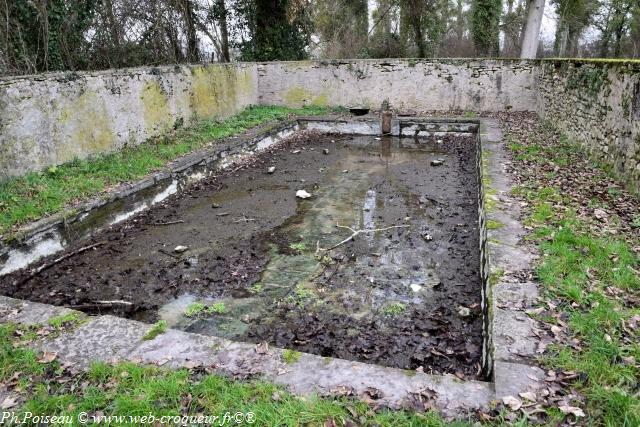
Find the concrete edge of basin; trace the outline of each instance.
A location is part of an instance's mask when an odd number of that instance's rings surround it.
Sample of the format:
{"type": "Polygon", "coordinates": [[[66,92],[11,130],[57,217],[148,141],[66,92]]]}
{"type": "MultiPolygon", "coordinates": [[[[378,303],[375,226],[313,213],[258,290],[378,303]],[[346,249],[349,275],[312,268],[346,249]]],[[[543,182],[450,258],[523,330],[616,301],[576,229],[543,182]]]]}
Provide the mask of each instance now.
{"type": "MultiPolygon", "coordinates": [[[[37,350],[55,353],[61,363],[85,369],[91,361],[115,362],[124,361],[176,369],[200,367],[208,368],[214,373],[235,379],[263,379],[283,386],[296,395],[347,396],[362,399],[376,406],[398,409],[410,409],[422,411],[433,408],[448,417],[460,417],[488,408],[493,396],[492,383],[476,381],[463,381],[451,375],[437,376],[304,353],[296,354],[296,360],[287,362],[283,349],[194,334],[171,329],[151,340],[142,339],[152,325],[108,315],[87,317],[85,322],[71,331],[39,340],[34,346],[37,350]]],[[[44,324],[53,317],[73,312],[73,310],[0,296],[0,317],[1,321],[27,325],[44,324]]]]}
{"type": "Polygon", "coordinates": [[[519,393],[531,391],[535,392],[543,386],[545,374],[537,361],[544,348],[535,320],[529,317],[525,310],[532,308],[538,297],[537,284],[527,279],[537,255],[534,247],[523,240],[526,231],[520,221],[520,205],[512,196],[513,183],[508,174],[506,168],[510,161],[505,150],[504,140],[498,120],[482,118],[480,122],[479,135],[481,154],[481,172],[484,197],[484,214],[487,227],[486,249],[489,273],[487,286],[490,353],[493,359],[493,382],[495,389],[495,397],[499,400],[506,396],[518,397],[519,393]]]}

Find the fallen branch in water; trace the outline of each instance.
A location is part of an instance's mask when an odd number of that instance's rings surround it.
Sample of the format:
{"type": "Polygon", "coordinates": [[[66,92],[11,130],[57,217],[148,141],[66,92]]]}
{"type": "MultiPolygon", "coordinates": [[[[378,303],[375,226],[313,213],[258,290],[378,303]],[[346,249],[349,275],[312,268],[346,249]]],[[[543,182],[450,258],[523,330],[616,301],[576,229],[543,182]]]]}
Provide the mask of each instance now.
{"type": "Polygon", "coordinates": [[[171,257],[175,259],[181,260],[180,259],[182,258],[169,252],[163,249],[161,249],[157,250],[161,253],[171,257]]]}
{"type": "Polygon", "coordinates": [[[17,285],[18,287],[22,285],[43,271],[48,269],[56,265],[61,262],[70,258],[74,256],[107,243],[106,241],[102,241],[94,244],[79,248],[78,250],[63,255],[55,259],[49,263],[44,264],[41,266],[31,271],[31,273],[20,281],[17,285]]]}
{"type": "Polygon", "coordinates": [[[159,222],[151,223],[148,225],[159,226],[163,226],[176,224],[180,223],[184,223],[184,221],[182,220],[178,220],[174,221],[164,222],[159,222]]]}
{"type": "Polygon", "coordinates": [[[396,225],[382,228],[370,229],[366,229],[356,230],[350,227],[346,226],[342,226],[337,223],[336,227],[350,230],[352,233],[350,236],[336,244],[328,248],[320,248],[318,240],[317,245],[316,253],[322,252],[326,252],[334,249],[350,241],[360,234],[367,233],[385,231],[392,229],[401,228],[409,228],[411,225],[396,225]]]}
{"type": "Polygon", "coordinates": [[[127,301],[119,300],[112,301],[94,301],[89,303],[83,304],[66,306],[69,308],[74,309],[84,310],[106,308],[113,308],[117,306],[132,307],[133,303],[127,301]]]}

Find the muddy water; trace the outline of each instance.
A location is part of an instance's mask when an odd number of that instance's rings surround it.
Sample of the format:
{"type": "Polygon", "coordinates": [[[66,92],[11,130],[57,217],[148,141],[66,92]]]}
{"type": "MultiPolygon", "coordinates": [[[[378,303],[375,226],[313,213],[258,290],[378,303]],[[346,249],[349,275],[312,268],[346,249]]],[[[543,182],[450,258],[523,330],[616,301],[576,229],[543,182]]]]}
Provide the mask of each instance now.
{"type": "Polygon", "coordinates": [[[481,336],[480,282],[478,269],[477,178],[474,163],[475,141],[472,137],[448,136],[439,141],[410,139],[333,136],[318,136],[296,141],[256,157],[250,163],[202,181],[158,205],[73,247],[102,242],[96,249],[71,257],[31,278],[23,270],[0,279],[1,290],[8,295],[99,312],[107,312],[151,322],[161,318],[179,329],[254,342],[267,341],[278,346],[324,355],[438,373],[447,372],[475,378],[480,358],[481,336]],[[188,316],[184,313],[196,303],[215,308],[188,316]],[[308,200],[297,199],[294,193],[302,188],[313,195],[308,200]],[[173,252],[178,245],[189,247],[184,253],[173,252]],[[445,160],[441,166],[430,165],[435,158],[445,160]],[[275,166],[275,173],[266,173],[269,166],[275,166]],[[355,238],[339,245],[356,231],[355,238]]]}

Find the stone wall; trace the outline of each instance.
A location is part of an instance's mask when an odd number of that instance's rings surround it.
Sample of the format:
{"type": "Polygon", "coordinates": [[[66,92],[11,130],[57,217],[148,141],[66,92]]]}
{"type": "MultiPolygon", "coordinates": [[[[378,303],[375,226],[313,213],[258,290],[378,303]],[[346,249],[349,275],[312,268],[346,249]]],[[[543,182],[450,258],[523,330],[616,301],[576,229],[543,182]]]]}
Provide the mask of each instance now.
{"type": "Polygon", "coordinates": [[[137,144],[152,136],[160,134],[176,126],[186,125],[197,117],[224,117],[234,114],[249,105],[257,103],[257,77],[255,64],[235,64],[229,65],[187,66],[110,70],[102,72],[50,74],[0,79],[0,179],[72,160],[75,156],[82,158],[92,154],[116,150],[127,144],[137,144]]]}
{"type": "Polygon", "coordinates": [[[640,63],[561,60],[524,61],[516,60],[427,59],[312,61],[257,63],[238,63],[229,65],[185,66],[116,70],[88,73],[65,73],[0,79],[0,179],[97,153],[119,149],[126,144],[136,144],[179,125],[186,125],[197,117],[223,117],[231,115],[251,104],[297,106],[308,105],[381,107],[384,101],[400,111],[453,110],[470,110],[480,112],[511,111],[536,111],[573,139],[581,143],[596,157],[611,165],[618,175],[636,187],[640,180],[640,63]]]}
{"type": "Polygon", "coordinates": [[[640,63],[622,62],[556,60],[558,61],[542,61],[539,66],[538,111],[539,115],[550,122],[570,138],[582,144],[594,157],[611,166],[616,174],[628,183],[631,189],[637,192],[640,181],[640,63]]]}
{"type": "Polygon", "coordinates": [[[362,106],[379,109],[384,100],[388,100],[392,108],[408,110],[534,111],[536,104],[535,73],[536,67],[534,62],[515,60],[436,59],[430,60],[395,59],[387,60],[315,61],[258,63],[259,87],[259,99],[261,104],[297,106],[303,105],[362,106]]]}

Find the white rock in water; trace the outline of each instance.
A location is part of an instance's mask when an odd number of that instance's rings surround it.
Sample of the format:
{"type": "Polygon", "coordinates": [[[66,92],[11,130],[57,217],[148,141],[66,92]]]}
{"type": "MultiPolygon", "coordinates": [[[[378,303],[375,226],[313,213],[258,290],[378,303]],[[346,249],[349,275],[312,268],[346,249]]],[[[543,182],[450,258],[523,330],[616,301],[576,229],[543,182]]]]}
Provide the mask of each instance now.
{"type": "Polygon", "coordinates": [[[178,253],[182,253],[188,250],[189,248],[186,246],[179,245],[174,248],[174,252],[178,253]]]}
{"type": "Polygon", "coordinates": [[[414,284],[416,283],[412,284],[411,283],[410,287],[413,292],[419,292],[422,288],[423,287],[419,284],[414,284]]]}
{"type": "Polygon", "coordinates": [[[274,167],[276,166],[272,166],[267,169],[267,173],[271,174],[274,173],[276,168],[274,167]]]}
{"type": "Polygon", "coordinates": [[[298,190],[296,193],[296,197],[304,199],[310,198],[311,196],[312,195],[304,190],[298,190]]]}
{"type": "Polygon", "coordinates": [[[462,317],[468,317],[470,314],[470,310],[468,307],[460,306],[458,310],[458,314],[462,317]]]}

